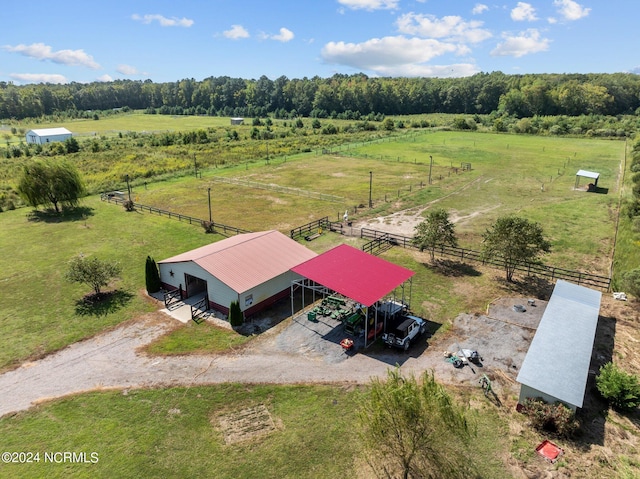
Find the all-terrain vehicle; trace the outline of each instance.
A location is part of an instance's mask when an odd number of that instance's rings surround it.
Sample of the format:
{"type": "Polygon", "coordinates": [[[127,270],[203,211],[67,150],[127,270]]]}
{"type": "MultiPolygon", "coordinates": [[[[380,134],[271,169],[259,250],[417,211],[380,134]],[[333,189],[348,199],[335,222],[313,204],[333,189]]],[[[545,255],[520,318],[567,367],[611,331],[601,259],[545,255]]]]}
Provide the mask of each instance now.
{"type": "Polygon", "coordinates": [[[401,321],[396,328],[389,332],[384,333],[382,337],[384,343],[391,347],[397,347],[405,350],[405,351],[409,349],[412,340],[426,331],[426,322],[424,319],[411,315],[407,315],[402,317],[401,321]]]}

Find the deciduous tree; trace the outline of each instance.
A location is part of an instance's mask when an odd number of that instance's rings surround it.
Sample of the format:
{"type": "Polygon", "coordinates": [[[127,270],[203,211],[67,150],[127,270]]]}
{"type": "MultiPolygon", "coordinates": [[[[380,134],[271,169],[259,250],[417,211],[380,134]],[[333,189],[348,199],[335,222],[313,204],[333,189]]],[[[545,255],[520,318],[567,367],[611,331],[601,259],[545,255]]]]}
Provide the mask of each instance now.
{"type": "Polygon", "coordinates": [[[116,262],[103,261],[95,257],[89,259],[81,255],[71,260],[70,264],[65,276],[68,281],[82,283],[90,285],[93,289],[96,296],[100,295],[102,287],[107,286],[111,280],[118,276],[121,272],[121,266],[116,262]]]}
{"type": "Polygon", "coordinates": [[[475,434],[475,428],[468,422],[465,409],[455,403],[448,393],[435,381],[433,373],[425,372],[419,381],[413,376],[403,377],[397,369],[389,371],[386,381],[377,378],[373,379],[370,392],[363,402],[359,413],[360,427],[359,432],[368,462],[379,477],[427,478],[446,477],[461,477],[472,468],[465,457],[464,451],[475,434]]]}
{"type": "Polygon", "coordinates": [[[36,207],[40,205],[53,207],[58,214],[60,207],[74,207],[78,205],[78,199],[85,192],[82,180],[76,168],[72,165],[64,161],[44,161],[38,160],[24,167],[23,174],[19,182],[17,190],[22,198],[30,205],[36,207]]]}
{"type": "Polygon", "coordinates": [[[505,216],[498,219],[491,228],[483,234],[483,253],[490,258],[499,258],[503,263],[507,281],[512,281],[515,269],[519,263],[531,263],[537,261],[542,254],[550,251],[551,245],[544,237],[541,225],[516,216],[505,216]]]}
{"type": "Polygon", "coordinates": [[[434,261],[435,250],[436,246],[441,245],[457,246],[457,239],[455,233],[455,226],[449,219],[447,211],[443,209],[430,210],[425,220],[416,226],[416,233],[413,239],[414,245],[422,251],[426,249],[430,250],[431,260],[434,261]]]}

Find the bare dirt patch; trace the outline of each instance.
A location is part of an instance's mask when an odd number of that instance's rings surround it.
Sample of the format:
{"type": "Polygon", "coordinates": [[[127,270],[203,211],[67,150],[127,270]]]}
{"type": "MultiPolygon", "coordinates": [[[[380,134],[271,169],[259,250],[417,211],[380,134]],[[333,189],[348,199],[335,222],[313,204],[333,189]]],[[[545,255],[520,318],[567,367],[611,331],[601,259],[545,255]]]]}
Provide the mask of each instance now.
{"type": "Polygon", "coordinates": [[[212,424],[218,424],[223,434],[225,442],[228,445],[250,440],[254,440],[265,436],[277,430],[276,424],[264,403],[256,406],[242,409],[212,419],[212,424]]]}

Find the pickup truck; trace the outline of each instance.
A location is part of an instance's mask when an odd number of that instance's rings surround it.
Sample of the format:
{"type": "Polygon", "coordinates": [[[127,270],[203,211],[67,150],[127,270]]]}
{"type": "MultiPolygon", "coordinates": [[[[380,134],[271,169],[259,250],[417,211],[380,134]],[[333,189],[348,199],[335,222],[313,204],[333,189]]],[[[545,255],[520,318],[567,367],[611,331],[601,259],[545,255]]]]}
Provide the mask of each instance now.
{"type": "Polygon", "coordinates": [[[401,321],[396,328],[389,332],[383,333],[382,340],[390,347],[397,347],[405,350],[405,351],[409,349],[412,340],[426,331],[426,323],[424,319],[411,315],[407,315],[402,317],[401,321]]]}

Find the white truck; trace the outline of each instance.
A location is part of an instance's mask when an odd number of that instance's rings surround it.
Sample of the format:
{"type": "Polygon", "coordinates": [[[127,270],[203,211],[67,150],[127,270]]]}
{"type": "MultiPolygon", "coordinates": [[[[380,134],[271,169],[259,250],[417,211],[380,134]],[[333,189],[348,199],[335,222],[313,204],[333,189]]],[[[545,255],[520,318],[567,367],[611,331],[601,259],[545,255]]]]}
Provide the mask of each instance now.
{"type": "Polygon", "coordinates": [[[426,322],[424,319],[410,315],[406,315],[402,317],[401,321],[396,328],[389,332],[384,333],[382,337],[383,342],[390,347],[397,347],[405,350],[405,351],[409,349],[412,340],[426,332],[426,322]]]}

